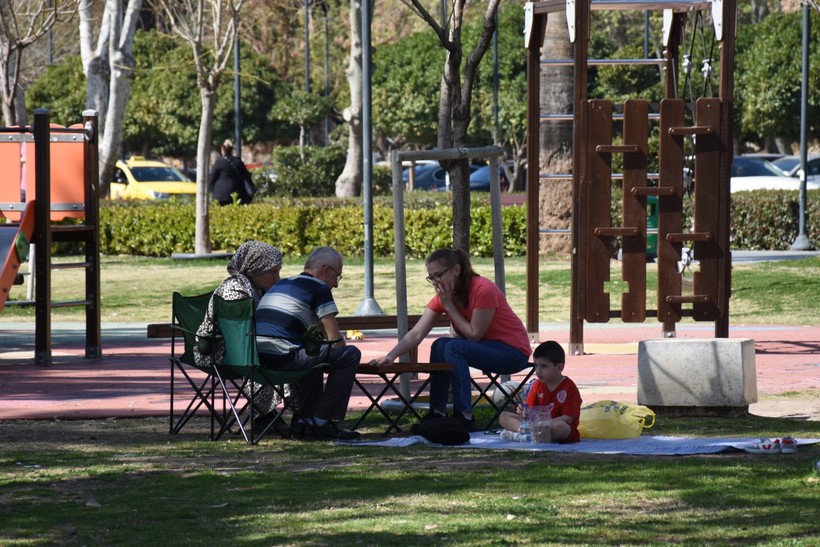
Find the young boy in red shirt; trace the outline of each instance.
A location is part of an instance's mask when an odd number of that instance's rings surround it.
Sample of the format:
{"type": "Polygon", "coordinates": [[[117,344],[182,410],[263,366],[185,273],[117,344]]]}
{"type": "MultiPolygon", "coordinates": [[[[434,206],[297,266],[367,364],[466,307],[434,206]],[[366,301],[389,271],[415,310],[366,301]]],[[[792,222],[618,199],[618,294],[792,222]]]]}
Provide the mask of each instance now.
{"type": "MultiPolygon", "coordinates": [[[[539,345],[533,353],[533,358],[537,380],[533,381],[527,396],[527,406],[531,409],[545,406],[551,419],[550,425],[552,442],[567,443],[579,442],[580,438],[578,426],[582,401],[578,388],[571,379],[563,375],[565,363],[565,353],[561,345],[554,341],[548,341],[539,345]]],[[[499,419],[499,423],[504,429],[516,432],[520,431],[521,415],[510,412],[503,412],[499,419]]]]}

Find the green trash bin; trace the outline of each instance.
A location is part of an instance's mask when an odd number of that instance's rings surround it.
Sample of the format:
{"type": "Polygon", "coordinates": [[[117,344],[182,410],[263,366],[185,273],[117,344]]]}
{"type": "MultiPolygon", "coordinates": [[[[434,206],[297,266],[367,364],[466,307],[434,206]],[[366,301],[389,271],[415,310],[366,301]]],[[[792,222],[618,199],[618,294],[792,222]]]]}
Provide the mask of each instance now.
{"type": "Polygon", "coordinates": [[[658,224],[658,213],[659,197],[650,195],[651,196],[647,196],[647,228],[646,251],[647,261],[653,261],[657,258],[658,238],[657,232],[658,224]],[[656,233],[650,233],[653,229],[656,233]]]}

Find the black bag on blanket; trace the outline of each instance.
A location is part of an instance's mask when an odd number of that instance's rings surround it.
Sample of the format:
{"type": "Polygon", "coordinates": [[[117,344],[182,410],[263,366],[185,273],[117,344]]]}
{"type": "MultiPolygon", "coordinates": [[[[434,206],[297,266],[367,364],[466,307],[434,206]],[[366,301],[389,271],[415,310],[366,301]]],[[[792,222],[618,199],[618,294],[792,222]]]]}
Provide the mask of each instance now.
{"type": "Polygon", "coordinates": [[[459,420],[448,417],[444,417],[416,424],[411,427],[411,432],[415,435],[419,435],[431,442],[443,445],[458,445],[466,443],[470,440],[470,436],[469,432],[463,423],[459,420]]]}

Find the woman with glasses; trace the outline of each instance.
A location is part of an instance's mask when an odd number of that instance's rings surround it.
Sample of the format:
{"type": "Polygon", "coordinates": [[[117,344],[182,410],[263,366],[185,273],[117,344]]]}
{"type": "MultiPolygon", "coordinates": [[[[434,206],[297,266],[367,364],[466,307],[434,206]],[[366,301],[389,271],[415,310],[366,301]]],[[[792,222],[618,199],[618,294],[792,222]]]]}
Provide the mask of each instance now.
{"type": "Polygon", "coordinates": [[[429,333],[441,315],[446,314],[457,337],[443,337],[432,342],[430,362],[446,362],[453,365],[452,372],[432,374],[430,392],[430,409],[424,420],[436,419],[446,416],[448,393],[451,385],[453,394],[453,417],[460,420],[471,431],[476,425],[472,413],[470,367],[499,374],[514,374],[526,368],[532,350],[526,329],[519,317],[514,313],[501,290],[490,280],[477,274],[472,268],[468,254],[461,250],[441,249],[432,253],[425,262],[428,273],[426,279],[434,288],[436,294],[428,303],[420,319],[395,347],[382,357],[372,360],[370,364],[387,364],[419,345],[429,333]]]}

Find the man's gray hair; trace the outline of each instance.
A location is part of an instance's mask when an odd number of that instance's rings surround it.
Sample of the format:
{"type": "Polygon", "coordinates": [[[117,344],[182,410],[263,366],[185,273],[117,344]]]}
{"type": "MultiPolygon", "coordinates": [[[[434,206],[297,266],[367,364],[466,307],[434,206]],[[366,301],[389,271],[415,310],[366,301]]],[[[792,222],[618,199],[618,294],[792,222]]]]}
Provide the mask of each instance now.
{"type": "Polygon", "coordinates": [[[338,251],[331,247],[327,246],[323,246],[315,249],[311,252],[306,261],[305,266],[305,270],[317,270],[325,266],[335,267],[341,265],[343,261],[343,257],[338,251]]]}

